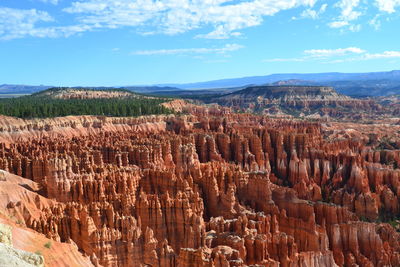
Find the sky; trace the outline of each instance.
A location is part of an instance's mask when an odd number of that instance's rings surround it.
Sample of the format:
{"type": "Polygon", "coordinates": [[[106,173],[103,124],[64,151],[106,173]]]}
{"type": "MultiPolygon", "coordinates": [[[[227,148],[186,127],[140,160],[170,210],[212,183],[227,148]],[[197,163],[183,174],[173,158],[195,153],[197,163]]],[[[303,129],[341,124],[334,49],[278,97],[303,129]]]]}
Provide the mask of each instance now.
{"type": "Polygon", "coordinates": [[[400,0],[242,0],[85,0],[0,0],[0,83],[63,86],[107,86],[146,85],[170,83],[184,83],[281,73],[355,72],[386,71],[400,69],[400,0]]]}

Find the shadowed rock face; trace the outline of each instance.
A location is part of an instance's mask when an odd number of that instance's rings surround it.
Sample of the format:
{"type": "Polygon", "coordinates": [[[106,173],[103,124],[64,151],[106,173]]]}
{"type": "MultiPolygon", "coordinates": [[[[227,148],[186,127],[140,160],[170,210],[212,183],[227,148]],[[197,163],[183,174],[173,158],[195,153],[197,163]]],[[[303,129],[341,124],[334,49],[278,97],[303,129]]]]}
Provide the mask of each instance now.
{"type": "Polygon", "coordinates": [[[390,220],[399,215],[400,171],[392,163],[400,161],[400,151],[375,150],[361,139],[328,139],[323,126],[317,123],[276,120],[245,114],[231,114],[226,111],[198,109],[192,107],[192,115],[177,117],[152,117],[135,120],[123,120],[104,122],[92,130],[90,122],[85,131],[70,127],[69,123],[58,124],[57,134],[52,134],[51,128],[38,140],[36,131],[23,131],[20,138],[14,135],[7,144],[0,145],[0,168],[35,181],[42,186],[40,194],[55,201],[37,201],[21,198],[20,202],[11,200],[4,209],[9,214],[14,214],[30,228],[60,242],[74,242],[83,254],[91,257],[93,264],[111,266],[301,266],[400,266],[400,236],[390,224],[375,222],[379,219],[390,220]],[[164,127],[150,127],[161,123],[164,127]]]}

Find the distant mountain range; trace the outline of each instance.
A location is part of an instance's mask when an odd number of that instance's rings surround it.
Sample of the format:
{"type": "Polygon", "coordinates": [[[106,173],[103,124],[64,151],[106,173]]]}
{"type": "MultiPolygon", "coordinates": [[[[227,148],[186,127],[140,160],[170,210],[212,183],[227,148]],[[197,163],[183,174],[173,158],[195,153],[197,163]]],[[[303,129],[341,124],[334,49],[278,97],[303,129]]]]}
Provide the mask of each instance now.
{"type": "MultiPolygon", "coordinates": [[[[330,86],[340,93],[352,96],[360,97],[365,96],[384,96],[396,94],[400,94],[400,69],[386,72],[354,73],[341,73],[337,72],[323,73],[312,73],[302,74],[298,73],[274,74],[263,76],[258,76],[218,80],[194,83],[178,84],[165,84],[145,86],[118,86],[118,87],[141,93],[150,93],[157,92],[157,94],[165,93],[171,95],[170,93],[174,92],[178,95],[189,90],[202,91],[208,94],[213,91],[217,92],[222,91],[235,91],[251,85],[303,85],[330,86]]],[[[30,94],[53,87],[42,85],[37,86],[4,84],[0,86],[0,94],[30,94]]],[[[95,87],[99,89],[105,87],[95,87]]]]}
{"type": "Polygon", "coordinates": [[[255,76],[238,78],[209,81],[204,82],[180,84],[166,84],[162,86],[178,87],[184,89],[207,89],[214,88],[237,87],[247,85],[258,85],[275,83],[275,82],[294,79],[299,80],[316,82],[321,83],[336,81],[357,81],[380,80],[394,80],[400,82],[400,69],[387,72],[354,73],[341,73],[337,72],[323,73],[308,73],[304,74],[298,73],[274,74],[263,76],[255,76]]]}
{"type": "Polygon", "coordinates": [[[40,91],[48,89],[54,86],[38,85],[39,86],[24,85],[4,84],[3,84],[1,85],[0,86],[0,94],[31,94],[40,91]]]}
{"type": "Polygon", "coordinates": [[[302,74],[298,73],[278,74],[273,74],[269,75],[217,80],[204,82],[183,84],[169,84],[163,86],[171,86],[186,89],[196,90],[203,89],[240,87],[241,90],[244,86],[261,85],[303,85],[326,86],[330,86],[340,93],[356,97],[369,96],[384,96],[396,94],[400,94],[400,70],[392,70],[394,71],[382,72],[358,73],[341,73],[337,72],[325,73],[314,73],[302,74]]]}

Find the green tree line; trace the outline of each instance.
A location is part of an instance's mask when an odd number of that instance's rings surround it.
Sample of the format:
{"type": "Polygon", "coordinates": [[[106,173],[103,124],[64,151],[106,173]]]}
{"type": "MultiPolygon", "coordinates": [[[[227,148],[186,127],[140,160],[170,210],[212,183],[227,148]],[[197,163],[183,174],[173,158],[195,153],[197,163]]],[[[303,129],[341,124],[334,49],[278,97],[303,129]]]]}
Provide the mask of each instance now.
{"type": "Polygon", "coordinates": [[[136,116],[154,114],[169,114],[173,112],[160,104],[168,100],[167,99],[155,98],[144,98],[146,97],[119,99],[115,98],[105,99],[54,99],[46,97],[28,96],[23,97],[0,99],[0,114],[8,116],[12,116],[22,118],[42,118],[63,116],[72,115],[99,115],[123,117],[128,116],[136,116]]]}

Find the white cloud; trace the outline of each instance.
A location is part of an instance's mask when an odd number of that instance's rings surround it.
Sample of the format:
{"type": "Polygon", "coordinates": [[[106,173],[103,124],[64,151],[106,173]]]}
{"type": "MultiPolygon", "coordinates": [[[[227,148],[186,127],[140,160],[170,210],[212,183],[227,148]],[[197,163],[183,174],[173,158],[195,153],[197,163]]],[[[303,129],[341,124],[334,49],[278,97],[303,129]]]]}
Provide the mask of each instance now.
{"type": "Polygon", "coordinates": [[[328,26],[332,28],[342,28],[346,26],[349,26],[350,31],[358,31],[360,28],[360,26],[353,26],[349,23],[359,18],[362,14],[360,11],[355,11],[354,9],[358,7],[360,4],[360,0],[341,0],[335,4],[335,8],[336,7],[341,9],[341,14],[332,22],[328,23],[328,26]]]}
{"type": "Polygon", "coordinates": [[[335,21],[328,24],[328,26],[332,28],[342,28],[346,26],[348,26],[348,30],[352,31],[353,32],[357,32],[361,30],[361,24],[351,24],[347,21],[335,21]]]}
{"type": "MultiPolygon", "coordinates": [[[[330,10],[339,14],[326,14],[328,7],[327,1],[323,1],[317,6],[315,0],[180,0],[74,0],[64,2],[66,6],[62,10],[74,24],[61,25],[60,20],[54,19],[49,13],[35,9],[28,10],[7,8],[0,8],[0,39],[10,39],[28,36],[41,37],[54,37],[67,36],[95,29],[111,29],[127,27],[134,28],[135,32],[142,35],[149,35],[160,34],[174,35],[196,30],[196,38],[219,39],[226,39],[241,36],[243,29],[261,25],[266,18],[285,10],[302,8],[293,19],[303,18],[318,19],[324,20],[328,17],[327,26],[341,30],[360,31],[362,24],[358,21],[361,16],[368,15],[369,23],[372,27],[379,28],[379,21],[371,18],[377,14],[366,13],[367,0],[335,0],[336,4],[329,4],[330,10]]],[[[392,14],[400,4],[400,0],[374,0],[376,7],[381,11],[392,14]]],[[[61,0],[33,0],[31,1],[55,4],[59,4],[61,0]]]]}
{"type": "Polygon", "coordinates": [[[366,51],[357,47],[348,47],[348,48],[328,49],[317,49],[305,50],[304,53],[305,54],[312,57],[324,58],[329,57],[338,56],[342,56],[352,54],[361,54],[366,52],[366,51]]]}
{"type": "Polygon", "coordinates": [[[371,54],[369,53],[364,56],[364,59],[379,59],[396,58],[400,58],[400,51],[385,51],[381,53],[377,53],[371,54]]]}
{"type": "Polygon", "coordinates": [[[81,24],[65,26],[46,26],[42,24],[54,22],[56,20],[45,11],[41,11],[34,9],[19,9],[0,7],[0,40],[8,40],[26,37],[37,37],[42,38],[47,37],[54,38],[63,36],[66,37],[94,29],[97,25],[91,25],[81,24]]]}
{"type": "Polygon", "coordinates": [[[156,28],[157,32],[173,35],[208,26],[215,28],[211,32],[199,35],[198,37],[221,39],[239,35],[238,31],[245,28],[259,25],[262,23],[265,16],[272,16],[281,11],[301,6],[312,7],[316,0],[256,0],[234,3],[230,0],[169,0],[163,1],[141,0],[132,1],[128,0],[90,0],[83,2],[73,2],[70,7],[64,9],[64,11],[73,14],[82,14],[79,18],[81,23],[99,25],[106,28],[113,28],[127,26],[148,26],[156,28]]]}
{"type": "Polygon", "coordinates": [[[381,12],[382,11],[389,13],[394,13],[397,6],[400,6],[400,0],[376,0],[376,4],[381,12]]]}
{"type": "Polygon", "coordinates": [[[330,26],[328,27],[335,28],[341,28],[345,26],[348,26],[349,24],[349,22],[347,21],[334,21],[328,24],[330,26]]]}
{"type": "Polygon", "coordinates": [[[360,1],[358,0],[341,0],[341,1],[337,3],[337,7],[341,8],[341,18],[344,20],[351,21],[357,19],[361,14],[362,13],[358,11],[354,11],[354,7],[355,9],[360,3],[360,1]]]}
{"type": "Polygon", "coordinates": [[[353,32],[358,32],[360,31],[362,27],[361,24],[354,24],[349,26],[349,30],[353,32]]]}
{"type": "Polygon", "coordinates": [[[43,38],[47,37],[51,38],[64,37],[68,37],[72,35],[85,32],[93,29],[94,27],[93,26],[85,25],[80,25],[62,26],[42,27],[36,28],[29,31],[28,35],[36,37],[40,37],[43,38]]]}
{"type": "Polygon", "coordinates": [[[227,44],[223,47],[219,48],[193,48],[171,49],[149,50],[145,50],[135,51],[130,54],[135,55],[150,56],[155,55],[175,55],[179,54],[183,55],[204,54],[227,54],[225,53],[236,51],[240,49],[244,48],[244,46],[237,44],[227,44]]]}
{"type": "Polygon", "coordinates": [[[317,12],[317,10],[309,9],[311,8],[306,9],[301,13],[300,17],[303,18],[317,19],[325,12],[328,5],[327,4],[323,4],[317,12]]]}
{"type": "Polygon", "coordinates": [[[375,30],[379,30],[381,26],[381,22],[379,18],[381,16],[377,15],[375,17],[368,22],[370,26],[371,24],[372,28],[373,26],[375,30]]]}
{"type": "Polygon", "coordinates": [[[215,30],[206,34],[200,34],[195,36],[195,38],[215,39],[227,39],[233,36],[233,37],[237,37],[243,35],[239,32],[230,32],[225,29],[222,25],[218,25],[215,30]]]}
{"type": "Polygon", "coordinates": [[[329,61],[323,63],[339,63],[355,61],[371,60],[382,59],[395,59],[400,58],[400,51],[383,51],[385,52],[377,53],[365,53],[357,57],[347,57],[339,59],[336,59],[329,61]]]}
{"type": "Polygon", "coordinates": [[[0,39],[6,40],[10,39],[19,38],[29,35],[32,36],[36,36],[36,25],[42,22],[50,22],[54,20],[47,12],[41,11],[34,9],[25,10],[19,9],[0,7],[0,39]]]}
{"type": "Polygon", "coordinates": [[[314,61],[318,61],[324,63],[340,63],[354,61],[370,60],[379,59],[393,59],[400,58],[400,51],[386,51],[378,53],[371,53],[363,49],[356,47],[347,47],[349,48],[327,49],[312,49],[303,51],[304,56],[297,58],[278,58],[262,60],[265,62],[291,62],[314,61]]]}
{"type": "Polygon", "coordinates": [[[307,9],[303,11],[300,16],[303,18],[307,18],[316,19],[318,18],[318,14],[317,11],[316,11],[312,9],[307,9]]]}
{"type": "Polygon", "coordinates": [[[324,4],[319,8],[321,9],[317,12],[321,14],[325,12],[328,6],[328,4],[324,4]]]}

